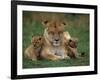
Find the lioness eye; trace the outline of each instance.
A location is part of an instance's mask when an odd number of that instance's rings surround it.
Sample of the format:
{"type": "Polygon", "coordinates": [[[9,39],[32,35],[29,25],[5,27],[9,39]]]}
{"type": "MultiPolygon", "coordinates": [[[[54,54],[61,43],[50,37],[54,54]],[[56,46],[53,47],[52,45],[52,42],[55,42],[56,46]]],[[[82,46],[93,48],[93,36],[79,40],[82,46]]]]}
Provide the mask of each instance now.
{"type": "Polygon", "coordinates": [[[64,32],[60,31],[59,34],[62,34],[64,32]]]}
{"type": "Polygon", "coordinates": [[[53,35],[54,35],[54,32],[52,31],[48,32],[53,35]]]}

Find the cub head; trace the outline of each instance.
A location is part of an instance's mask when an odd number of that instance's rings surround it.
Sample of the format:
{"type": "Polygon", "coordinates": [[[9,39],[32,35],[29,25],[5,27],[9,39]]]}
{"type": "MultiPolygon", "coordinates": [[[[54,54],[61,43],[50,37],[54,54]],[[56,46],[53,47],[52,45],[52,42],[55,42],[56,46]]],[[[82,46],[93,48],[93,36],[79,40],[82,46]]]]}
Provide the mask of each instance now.
{"type": "Polygon", "coordinates": [[[72,48],[77,48],[78,43],[78,39],[76,38],[71,38],[68,43],[68,45],[72,48]]]}
{"type": "Polygon", "coordinates": [[[32,37],[31,43],[33,44],[34,48],[38,48],[42,46],[43,44],[43,40],[42,36],[36,36],[32,37]]]}
{"type": "Polygon", "coordinates": [[[50,21],[44,21],[43,24],[45,26],[45,30],[44,35],[53,46],[60,46],[63,40],[63,38],[64,26],[67,25],[63,22],[57,21],[58,20],[52,21],[54,20],[50,21]]]}

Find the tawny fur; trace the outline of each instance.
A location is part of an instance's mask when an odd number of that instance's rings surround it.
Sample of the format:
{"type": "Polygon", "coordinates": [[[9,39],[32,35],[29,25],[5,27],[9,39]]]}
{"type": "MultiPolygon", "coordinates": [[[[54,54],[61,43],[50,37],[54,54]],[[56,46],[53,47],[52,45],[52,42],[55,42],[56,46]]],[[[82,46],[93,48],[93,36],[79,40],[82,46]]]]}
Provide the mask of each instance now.
{"type": "Polygon", "coordinates": [[[41,55],[43,58],[51,60],[56,60],[69,58],[67,54],[67,50],[65,49],[64,42],[64,34],[63,36],[64,29],[64,25],[66,25],[61,22],[57,21],[53,21],[49,22],[47,21],[43,23],[45,25],[43,26],[47,26],[46,27],[44,31],[44,39],[45,41],[43,49],[41,55]]]}
{"type": "Polygon", "coordinates": [[[36,60],[40,57],[45,59],[52,60],[68,59],[70,58],[68,57],[76,58],[78,54],[77,49],[76,43],[75,39],[71,38],[70,34],[68,32],[64,32],[64,29],[65,23],[57,21],[46,21],[42,23],[44,24],[42,25],[46,26],[44,32],[44,33],[42,37],[39,36],[33,37],[31,43],[25,51],[25,57],[26,55],[29,59],[36,60]]]}
{"type": "Polygon", "coordinates": [[[65,46],[68,51],[68,56],[72,58],[78,58],[78,56],[77,45],[78,39],[76,38],[72,38],[68,32],[64,32],[65,44],[65,46]]]}
{"type": "Polygon", "coordinates": [[[31,43],[26,49],[25,52],[25,56],[30,59],[35,60],[39,59],[40,58],[40,54],[42,49],[43,43],[43,37],[41,36],[36,36],[32,38],[31,43]]]}

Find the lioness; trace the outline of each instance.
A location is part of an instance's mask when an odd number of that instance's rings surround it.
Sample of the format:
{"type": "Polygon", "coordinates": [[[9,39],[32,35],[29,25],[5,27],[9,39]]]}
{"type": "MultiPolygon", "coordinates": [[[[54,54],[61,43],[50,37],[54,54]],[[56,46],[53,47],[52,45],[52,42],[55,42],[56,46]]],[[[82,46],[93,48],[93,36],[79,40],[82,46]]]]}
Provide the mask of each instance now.
{"type": "Polygon", "coordinates": [[[61,22],[57,20],[53,20],[51,21],[44,21],[43,24],[45,26],[44,35],[44,39],[45,41],[43,49],[41,53],[41,56],[46,59],[53,60],[57,60],[62,59],[69,58],[67,55],[67,50],[65,49],[64,42],[64,36],[63,32],[64,34],[64,29],[65,23],[63,22],[61,22]]]}

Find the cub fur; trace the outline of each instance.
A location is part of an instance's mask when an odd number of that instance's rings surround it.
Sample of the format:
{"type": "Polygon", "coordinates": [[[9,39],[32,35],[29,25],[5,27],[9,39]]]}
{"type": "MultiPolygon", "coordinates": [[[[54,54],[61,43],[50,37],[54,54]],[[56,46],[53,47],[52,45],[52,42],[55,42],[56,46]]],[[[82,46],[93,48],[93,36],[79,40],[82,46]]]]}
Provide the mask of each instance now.
{"type": "Polygon", "coordinates": [[[72,58],[78,58],[78,54],[77,47],[78,39],[76,38],[72,38],[69,34],[68,32],[64,32],[65,42],[65,46],[68,51],[68,56],[72,58]]]}
{"type": "Polygon", "coordinates": [[[40,54],[42,49],[43,43],[44,40],[42,36],[34,36],[33,38],[32,36],[31,44],[26,48],[25,52],[25,56],[29,58],[29,59],[36,60],[40,58],[40,54]]]}

